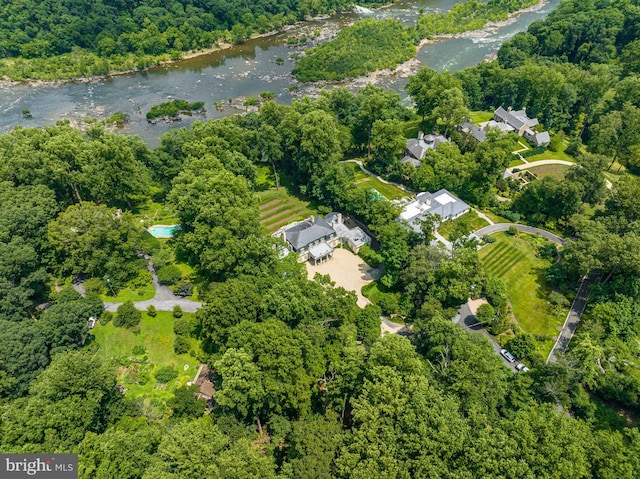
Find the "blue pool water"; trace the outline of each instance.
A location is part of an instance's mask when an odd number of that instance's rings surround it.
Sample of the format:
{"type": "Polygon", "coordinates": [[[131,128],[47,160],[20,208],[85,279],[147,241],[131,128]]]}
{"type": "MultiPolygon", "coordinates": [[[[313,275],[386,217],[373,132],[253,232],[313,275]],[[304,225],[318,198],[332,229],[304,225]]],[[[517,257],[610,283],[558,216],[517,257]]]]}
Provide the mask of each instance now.
{"type": "Polygon", "coordinates": [[[176,231],[180,229],[180,225],[156,225],[149,227],[149,231],[151,235],[157,238],[169,238],[174,236],[176,231]]]}

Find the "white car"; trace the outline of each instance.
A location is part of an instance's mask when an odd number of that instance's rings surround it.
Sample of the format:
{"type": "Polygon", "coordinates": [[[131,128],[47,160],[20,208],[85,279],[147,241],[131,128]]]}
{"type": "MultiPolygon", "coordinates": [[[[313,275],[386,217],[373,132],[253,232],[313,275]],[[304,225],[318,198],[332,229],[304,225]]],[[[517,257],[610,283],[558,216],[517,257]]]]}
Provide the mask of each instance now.
{"type": "Polygon", "coordinates": [[[501,349],[500,352],[501,355],[511,363],[515,362],[517,360],[516,359],[509,351],[505,349],[501,349]]]}
{"type": "Polygon", "coordinates": [[[521,372],[528,372],[529,370],[529,368],[523,364],[521,363],[516,366],[516,369],[521,372]]]}

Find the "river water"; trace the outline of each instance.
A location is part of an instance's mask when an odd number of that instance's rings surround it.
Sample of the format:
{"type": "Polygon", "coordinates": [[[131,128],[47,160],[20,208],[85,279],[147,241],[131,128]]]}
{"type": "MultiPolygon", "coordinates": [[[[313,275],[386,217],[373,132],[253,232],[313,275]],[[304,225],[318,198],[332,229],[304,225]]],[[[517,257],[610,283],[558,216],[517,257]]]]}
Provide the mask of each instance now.
{"type": "MultiPolygon", "coordinates": [[[[420,12],[445,11],[460,0],[403,0],[390,7],[373,11],[363,11],[341,14],[296,26],[283,33],[249,40],[244,44],[180,62],[155,68],[147,72],[123,75],[86,82],[72,82],[55,85],[33,85],[21,84],[0,86],[0,132],[5,132],[19,125],[30,127],[50,125],[61,119],[69,119],[75,122],[88,118],[104,119],[119,111],[130,115],[130,121],[120,132],[138,135],[152,146],[157,145],[159,136],[170,128],[184,126],[197,119],[216,118],[234,113],[241,109],[242,98],[259,95],[260,91],[272,91],[279,102],[288,103],[296,96],[316,92],[315,88],[302,85],[297,93],[288,90],[292,83],[291,70],[296,66],[291,56],[302,50],[305,46],[289,46],[286,41],[291,37],[311,37],[333,32],[357,19],[372,16],[376,18],[395,18],[412,25],[420,12]],[[154,105],[172,99],[182,99],[205,102],[206,113],[202,116],[186,117],[180,122],[149,124],[145,118],[146,112],[154,105]],[[21,112],[24,108],[30,110],[32,119],[24,119],[21,112]],[[224,102],[224,110],[218,112],[212,102],[224,102]],[[278,57],[285,60],[280,66],[275,62],[278,57]]],[[[417,55],[418,63],[439,70],[447,69],[453,71],[474,65],[496,52],[501,44],[534,21],[545,17],[561,0],[550,0],[542,9],[517,16],[511,23],[466,37],[445,39],[423,46],[417,55]]],[[[406,82],[406,75],[391,75],[379,79],[378,83],[401,92],[406,82]]],[[[355,88],[362,85],[361,81],[347,85],[355,88]]],[[[310,39],[307,47],[314,43],[310,39]]]]}

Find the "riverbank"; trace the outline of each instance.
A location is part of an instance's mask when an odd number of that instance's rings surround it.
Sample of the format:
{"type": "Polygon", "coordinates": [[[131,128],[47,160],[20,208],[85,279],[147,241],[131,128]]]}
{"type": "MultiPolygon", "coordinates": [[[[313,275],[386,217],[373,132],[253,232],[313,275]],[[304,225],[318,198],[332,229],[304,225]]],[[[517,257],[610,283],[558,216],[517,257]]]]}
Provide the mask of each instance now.
{"type": "MultiPolygon", "coordinates": [[[[57,86],[72,83],[86,83],[105,80],[122,76],[148,72],[155,69],[223,51],[239,45],[222,41],[210,47],[205,49],[182,52],[179,58],[170,58],[169,52],[155,57],[147,55],[143,57],[132,56],[126,60],[131,62],[140,61],[149,62],[144,68],[131,68],[109,71],[108,73],[88,76],[76,76],[68,78],[61,78],[48,80],[38,79],[29,79],[13,80],[6,76],[0,77],[0,87],[9,87],[13,85],[27,85],[35,87],[44,86],[57,86]]],[[[338,15],[355,11],[351,9],[310,17],[301,21],[286,25],[279,29],[253,35],[242,42],[275,36],[318,21],[326,20],[338,15]]],[[[90,56],[97,60],[108,61],[107,58],[99,57],[91,52],[84,52],[85,57],[75,54],[66,54],[54,57],[48,59],[70,59],[74,58],[78,61],[90,56]]],[[[30,60],[19,58],[0,59],[0,61],[10,64],[18,62],[29,63],[30,60]]],[[[372,7],[377,10],[392,7],[394,3],[388,3],[383,5],[372,7]]],[[[43,59],[34,59],[38,62],[43,59]]]]}
{"type": "MultiPolygon", "coordinates": [[[[311,96],[317,96],[325,85],[338,85],[343,84],[348,87],[355,88],[360,88],[370,84],[379,84],[389,77],[406,78],[417,73],[422,66],[417,56],[423,47],[445,40],[457,38],[463,38],[478,39],[487,38],[495,34],[497,30],[513,24],[521,15],[538,11],[548,4],[549,0],[541,0],[534,5],[509,13],[506,20],[487,22],[482,28],[454,34],[439,34],[429,38],[421,39],[415,50],[415,56],[399,64],[393,68],[377,69],[365,75],[334,81],[299,82],[299,86],[303,86],[307,96],[311,91],[311,96]]],[[[496,53],[485,56],[485,61],[490,61],[496,59],[496,53]]]]}

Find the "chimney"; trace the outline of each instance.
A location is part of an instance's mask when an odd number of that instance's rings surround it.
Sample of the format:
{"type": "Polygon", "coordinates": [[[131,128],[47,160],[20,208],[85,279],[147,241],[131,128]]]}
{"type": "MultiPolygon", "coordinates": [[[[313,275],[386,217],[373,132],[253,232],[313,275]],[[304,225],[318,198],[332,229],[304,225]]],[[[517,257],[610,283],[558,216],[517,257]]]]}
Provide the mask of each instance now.
{"type": "Polygon", "coordinates": [[[342,224],[343,222],[342,213],[338,213],[337,216],[337,220],[339,224],[342,224]]]}
{"type": "Polygon", "coordinates": [[[507,109],[507,112],[511,112],[512,111],[512,107],[510,105],[507,109]]]}
{"type": "Polygon", "coordinates": [[[427,206],[429,207],[431,206],[432,198],[430,197],[428,197],[426,201],[427,206]]]}
{"type": "Polygon", "coordinates": [[[424,137],[424,133],[423,131],[419,131],[418,134],[418,140],[422,140],[424,137]]]}

